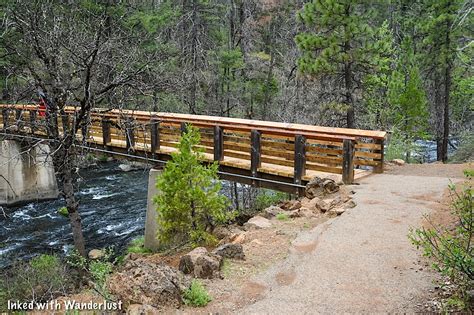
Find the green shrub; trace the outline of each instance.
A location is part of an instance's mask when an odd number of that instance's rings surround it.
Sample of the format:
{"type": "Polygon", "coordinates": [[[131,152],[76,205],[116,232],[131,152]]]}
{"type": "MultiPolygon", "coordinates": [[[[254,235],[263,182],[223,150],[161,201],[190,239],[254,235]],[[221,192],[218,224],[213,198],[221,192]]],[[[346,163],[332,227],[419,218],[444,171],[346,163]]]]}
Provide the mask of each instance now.
{"type": "Polygon", "coordinates": [[[457,149],[454,153],[450,160],[450,162],[455,163],[460,163],[465,162],[474,161],[474,136],[472,135],[462,136],[459,147],[457,149]]]}
{"type": "Polygon", "coordinates": [[[193,306],[200,307],[206,306],[212,299],[202,284],[202,283],[197,280],[193,280],[190,287],[184,292],[183,299],[184,303],[187,305],[193,306]]]}
{"type": "Polygon", "coordinates": [[[277,219],[281,221],[287,221],[289,218],[287,214],[283,213],[279,213],[276,215],[276,219],[277,219]]]}
{"type": "Polygon", "coordinates": [[[69,213],[67,209],[67,207],[62,207],[60,208],[59,208],[57,212],[62,216],[67,217],[69,217],[69,213]]]}
{"type": "Polygon", "coordinates": [[[151,253],[151,250],[144,247],[144,238],[143,236],[132,240],[127,248],[127,253],[131,253],[144,254],[151,253]]]}
{"type": "Polygon", "coordinates": [[[10,269],[0,276],[0,311],[6,311],[8,299],[24,302],[34,301],[35,302],[46,302],[59,296],[64,295],[74,288],[74,280],[66,265],[56,256],[43,254],[32,259],[28,262],[16,262],[10,269]]]}
{"type": "Polygon", "coordinates": [[[112,273],[114,264],[111,261],[113,253],[113,250],[110,248],[105,249],[105,254],[102,258],[95,260],[90,260],[80,255],[75,249],[70,253],[67,258],[67,263],[71,266],[81,271],[87,275],[90,279],[94,285],[95,290],[105,298],[108,299],[110,296],[106,284],[109,275],[112,273]]]}
{"type": "Polygon", "coordinates": [[[278,192],[270,190],[261,190],[259,194],[257,196],[255,202],[255,206],[256,210],[260,211],[268,207],[276,204],[288,198],[286,194],[282,192],[278,192]]]}
{"type": "Polygon", "coordinates": [[[410,231],[409,236],[412,242],[418,248],[422,248],[425,256],[434,259],[433,268],[451,279],[459,288],[458,294],[467,302],[467,297],[465,292],[472,289],[474,281],[474,252],[473,248],[474,228],[474,219],[473,206],[474,194],[471,180],[470,171],[466,171],[465,173],[469,181],[465,183],[460,193],[452,183],[449,187],[452,197],[452,211],[458,222],[454,229],[432,225],[430,229],[423,228],[410,231]]]}
{"type": "Polygon", "coordinates": [[[153,199],[157,206],[159,229],[158,236],[162,244],[167,245],[191,242],[192,246],[206,245],[215,241],[210,232],[217,224],[223,223],[231,219],[231,213],[227,211],[228,201],[226,197],[219,194],[221,186],[217,173],[219,164],[204,165],[199,162],[203,160],[203,153],[195,147],[200,143],[200,131],[188,125],[186,132],[182,135],[178,147],[178,152],[172,154],[172,159],[166,165],[156,184],[159,194],[153,199]]]}
{"type": "Polygon", "coordinates": [[[413,142],[413,139],[408,139],[404,138],[402,134],[399,131],[395,130],[392,134],[386,148],[385,160],[390,161],[396,159],[400,159],[404,160],[409,163],[414,163],[423,162],[413,156],[417,153],[422,150],[417,144],[413,142]]]}
{"type": "Polygon", "coordinates": [[[112,273],[113,269],[113,265],[111,262],[100,260],[95,260],[90,262],[88,270],[96,287],[96,290],[100,293],[105,297],[110,296],[106,287],[106,283],[108,276],[112,273]]]}

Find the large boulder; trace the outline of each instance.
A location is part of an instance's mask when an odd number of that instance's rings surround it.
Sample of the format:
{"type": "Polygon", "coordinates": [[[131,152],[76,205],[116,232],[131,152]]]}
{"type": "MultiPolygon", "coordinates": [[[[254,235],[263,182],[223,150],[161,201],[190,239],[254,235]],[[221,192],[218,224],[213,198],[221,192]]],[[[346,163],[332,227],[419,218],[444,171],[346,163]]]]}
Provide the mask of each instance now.
{"type": "Polygon", "coordinates": [[[165,306],[171,306],[176,307],[181,304],[181,296],[184,291],[190,285],[182,273],[175,269],[162,263],[154,263],[144,259],[137,259],[135,260],[128,260],[121,271],[112,275],[108,281],[108,285],[110,292],[123,302],[125,307],[135,304],[143,304],[158,308],[165,306]]]}
{"type": "Polygon", "coordinates": [[[193,250],[187,254],[182,256],[180,260],[179,266],[179,270],[186,274],[190,274],[198,278],[206,278],[208,279],[213,278],[221,276],[220,275],[219,271],[222,264],[222,257],[213,253],[209,253],[206,248],[202,247],[198,247],[193,250]]]}
{"type": "Polygon", "coordinates": [[[305,196],[310,199],[317,197],[319,197],[339,191],[339,186],[333,179],[327,178],[314,177],[310,180],[306,186],[305,192],[305,196]]]}
{"type": "Polygon", "coordinates": [[[215,249],[212,253],[222,257],[223,258],[237,259],[241,259],[241,260],[245,259],[245,254],[244,254],[242,245],[237,243],[228,243],[220,246],[215,249]]]}
{"type": "Polygon", "coordinates": [[[270,228],[272,225],[272,223],[267,219],[261,216],[254,216],[243,225],[248,229],[259,229],[270,228]]]}

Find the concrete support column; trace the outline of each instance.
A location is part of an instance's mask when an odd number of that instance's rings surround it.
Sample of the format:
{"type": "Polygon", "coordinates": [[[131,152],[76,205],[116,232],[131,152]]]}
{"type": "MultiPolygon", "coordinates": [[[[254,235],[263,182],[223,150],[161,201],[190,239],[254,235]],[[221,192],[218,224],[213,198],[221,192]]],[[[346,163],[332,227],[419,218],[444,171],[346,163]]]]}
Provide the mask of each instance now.
{"type": "Polygon", "coordinates": [[[155,251],[159,248],[159,242],[157,238],[158,227],[157,218],[156,206],[153,201],[153,196],[157,195],[158,191],[156,187],[156,181],[157,177],[161,174],[162,170],[150,169],[149,176],[148,184],[147,207],[145,227],[145,237],[144,244],[145,248],[155,251]]]}
{"type": "Polygon", "coordinates": [[[55,173],[50,153],[49,146],[45,144],[37,144],[33,147],[28,143],[23,143],[12,140],[0,140],[0,206],[11,206],[15,204],[20,204],[28,202],[52,199],[56,199],[59,194],[55,173]]]}

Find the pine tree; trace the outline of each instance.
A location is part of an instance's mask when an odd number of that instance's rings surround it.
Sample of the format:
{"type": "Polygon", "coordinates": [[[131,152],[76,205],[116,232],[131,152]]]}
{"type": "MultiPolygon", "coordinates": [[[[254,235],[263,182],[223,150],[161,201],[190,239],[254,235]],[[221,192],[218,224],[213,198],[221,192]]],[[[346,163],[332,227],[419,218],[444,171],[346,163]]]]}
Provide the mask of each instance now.
{"type": "Polygon", "coordinates": [[[392,112],[392,124],[397,131],[401,132],[401,136],[407,144],[406,153],[406,159],[409,160],[410,154],[410,145],[415,139],[425,137],[428,126],[428,118],[427,99],[424,91],[421,77],[413,50],[411,42],[407,37],[402,44],[402,52],[398,52],[400,57],[398,61],[397,68],[393,72],[390,78],[388,94],[388,99],[392,112]]]}
{"type": "Polygon", "coordinates": [[[333,77],[336,84],[340,82],[339,87],[339,101],[346,106],[346,117],[347,127],[355,128],[355,107],[359,100],[356,91],[361,86],[364,75],[376,69],[379,60],[378,49],[370,40],[374,34],[374,28],[369,24],[372,14],[369,4],[362,1],[350,0],[313,0],[305,5],[299,13],[299,18],[306,26],[309,31],[296,35],[296,42],[302,54],[298,61],[299,70],[303,73],[318,77],[327,76],[333,77]]]}
{"type": "Polygon", "coordinates": [[[159,231],[158,237],[165,245],[174,242],[190,242],[194,245],[214,243],[215,239],[210,233],[216,224],[224,222],[230,218],[227,208],[227,198],[219,193],[221,185],[217,175],[218,165],[214,163],[208,166],[201,164],[203,159],[202,152],[195,148],[200,143],[200,135],[198,130],[189,126],[181,138],[178,147],[178,152],[172,154],[172,158],[166,165],[156,184],[159,194],[153,199],[157,207],[159,231]]]}
{"type": "Polygon", "coordinates": [[[462,0],[425,0],[425,15],[422,21],[423,28],[425,32],[425,37],[423,42],[426,53],[425,57],[427,72],[431,80],[430,91],[431,101],[433,109],[432,113],[435,121],[437,149],[437,159],[446,163],[448,156],[448,144],[450,132],[450,110],[453,70],[454,72],[458,41],[460,36],[461,28],[459,24],[463,21],[457,18],[462,4],[462,0]]]}

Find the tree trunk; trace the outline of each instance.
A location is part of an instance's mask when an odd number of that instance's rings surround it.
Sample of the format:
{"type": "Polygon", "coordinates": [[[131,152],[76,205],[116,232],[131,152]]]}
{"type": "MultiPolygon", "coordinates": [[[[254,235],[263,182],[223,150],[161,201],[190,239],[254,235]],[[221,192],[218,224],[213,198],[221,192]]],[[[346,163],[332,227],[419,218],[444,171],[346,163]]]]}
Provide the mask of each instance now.
{"type": "Polygon", "coordinates": [[[82,224],[80,215],[78,211],[78,203],[75,198],[74,191],[73,181],[72,170],[69,163],[66,163],[63,178],[63,192],[69,216],[73,236],[74,246],[77,251],[84,257],[86,257],[85,242],[83,235],[82,228],[82,224]]]}
{"type": "Polygon", "coordinates": [[[351,70],[351,66],[349,62],[345,67],[344,72],[344,79],[346,92],[345,95],[345,101],[348,107],[346,114],[347,128],[355,128],[355,114],[352,93],[352,85],[351,70]]]}
{"type": "MultiPolygon", "coordinates": [[[[449,104],[450,100],[451,80],[452,65],[450,57],[448,52],[446,55],[446,61],[444,79],[445,83],[443,111],[443,134],[441,150],[441,159],[443,163],[447,162],[448,156],[448,151],[449,131],[450,125],[449,104]]],[[[451,45],[450,34],[451,28],[451,24],[448,19],[446,27],[446,32],[445,43],[448,51],[451,45]]]]}

